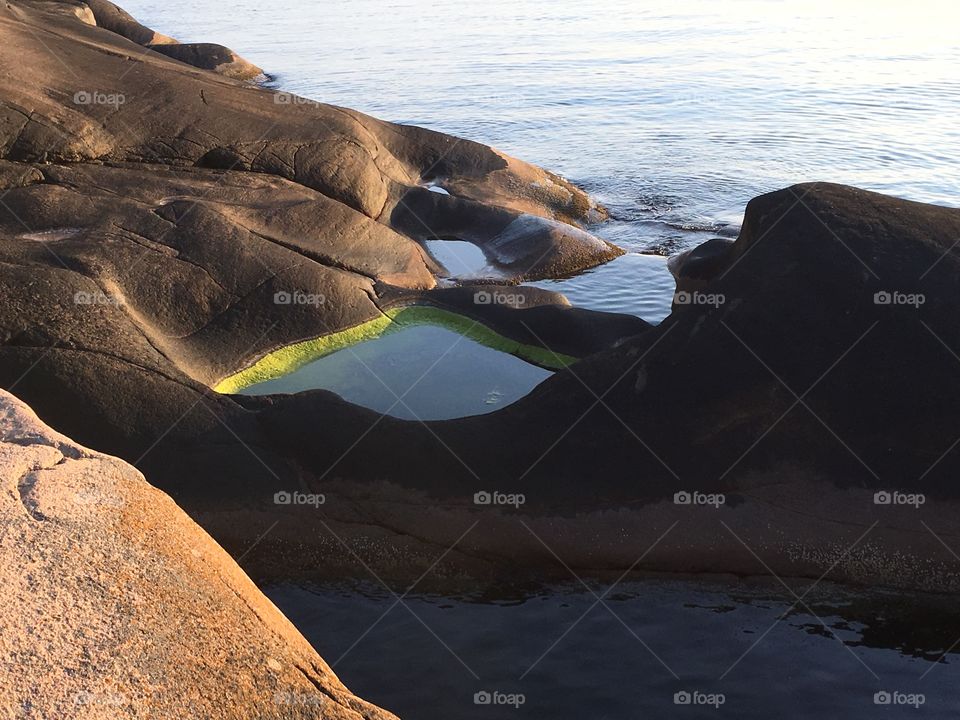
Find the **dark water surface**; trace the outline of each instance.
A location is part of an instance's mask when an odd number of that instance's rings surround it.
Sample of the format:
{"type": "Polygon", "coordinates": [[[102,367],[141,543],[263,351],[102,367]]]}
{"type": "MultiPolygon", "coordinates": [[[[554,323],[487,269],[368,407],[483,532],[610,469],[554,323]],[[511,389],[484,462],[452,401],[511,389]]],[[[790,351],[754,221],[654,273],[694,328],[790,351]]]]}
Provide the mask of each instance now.
{"type": "MultiPolygon", "coordinates": [[[[960,619],[949,600],[936,600],[839,589],[823,583],[804,599],[810,610],[791,608],[796,600],[766,584],[694,581],[646,581],[619,584],[601,605],[582,586],[556,588],[520,600],[483,601],[411,595],[400,604],[385,591],[289,586],[272,587],[267,594],[305,634],[352,690],[409,720],[473,719],[628,720],[672,718],[808,719],[813,718],[960,718],[958,654],[936,662],[960,635],[960,619]],[[521,706],[475,704],[476,692],[524,695],[521,706]],[[703,700],[724,698],[721,705],[676,704],[684,691],[703,700]],[[891,705],[877,704],[884,692],[890,693],[891,705]],[[904,704],[913,695],[919,707],[904,704]]],[[[601,597],[608,586],[597,585],[593,590],[601,597]]]]}

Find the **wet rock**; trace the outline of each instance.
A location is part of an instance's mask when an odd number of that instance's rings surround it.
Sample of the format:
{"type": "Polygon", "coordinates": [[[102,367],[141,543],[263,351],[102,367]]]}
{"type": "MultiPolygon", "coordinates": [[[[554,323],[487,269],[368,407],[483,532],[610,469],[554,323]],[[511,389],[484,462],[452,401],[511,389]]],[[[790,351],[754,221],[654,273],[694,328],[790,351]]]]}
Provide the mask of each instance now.
{"type": "Polygon", "coordinates": [[[693,292],[701,289],[724,270],[730,261],[730,256],[734,241],[722,238],[716,238],[703,243],[695,248],[684,252],[670,258],[668,262],[668,268],[677,280],[677,292],[693,292]]]}

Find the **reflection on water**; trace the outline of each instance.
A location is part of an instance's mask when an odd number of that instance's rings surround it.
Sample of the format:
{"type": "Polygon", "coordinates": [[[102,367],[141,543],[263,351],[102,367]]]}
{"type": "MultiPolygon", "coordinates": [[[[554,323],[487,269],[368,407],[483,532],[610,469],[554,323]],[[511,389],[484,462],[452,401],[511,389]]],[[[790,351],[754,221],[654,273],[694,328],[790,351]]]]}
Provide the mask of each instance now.
{"type": "Polygon", "coordinates": [[[275,587],[267,595],[290,617],[352,690],[408,720],[472,719],[631,720],[638,718],[839,718],[912,717],[955,718],[960,711],[960,656],[954,653],[937,662],[960,635],[960,618],[947,598],[889,596],[820,585],[805,600],[809,607],[792,608],[796,598],[745,583],[643,581],[622,584],[600,603],[582,587],[559,588],[507,601],[412,596],[394,607],[395,597],[367,589],[275,587]],[[922,693],[925,701],[919,713],[912,708],[877,708],[873,695],[879,692],[922,693]],[[485,690],[525,695],[521,708],[474,705],[474,694],[485,690]],[[681,691],[725,695],[723,707],[676,707],[673,696],[681,691]]]}
{"type": "Polygon", "coordinates": [[[506,275],[489,264],[481,248],[471,242],[455,240],[430,240],[423,243],[430,255],[446,269],[448,277],[465,280],[481,278],[502,278],[506,275]]]}
{"type": "Polygon", "coordinates": [[[675,280],[667,268],[666,258],[661,256],[630,253],[574,277],[562,280],[533,282],[528,284],[563,293],[575,306],[595,310],[634,314],[651,323],[660,323],[670,312],[675,290],[675,280]]]}
{"type": "Polygon", "coordinates": [[[439,420],[493,412],[529,393],[534,387],[549,376],[551,372],[503,352],[491,349],[446,328],[425,325],[404,328],[381,337],[346,348],[308,364],[285,376],[246,388],[241,394],[262,395],[321,389],[333,391],[348,401],[394,417],[405,419],[439,420]]]}
{"type": "MultiPolygon", "coordinates": [[[[651,323],[658,324],[670,313],[676,287],[675,281],[667,267],[666,258],[659,255],[628,253],[605,264],[565,279],[529,282],[525,284],[563,293],[574,306],[599,311],[633,314],[651,323]]],[[[472,243],[461,241],[427,241],[425,245],[432,256],[447,268],[450,277],[463,281],[480,278],[496,279],[504,277],[502,273],[488,263],[481,249],[472,243]]]]}
{"type": "MultiPolygon", "coordinates": [[[[660,323],[670,312],[675,290],[675,280],[667,268],[666,258],[659,255],[628,253],[605,264],[568,278],[525,283],[528,285],[563,293],[574,306],[593,310],[633,314],[651,323],[660,323]]],[[[431,255],[447,269],[449,277],[464,281],[480,278],[495,279],[502,278],[504,274],[488,263],[481,249],[470,242],[441,240],[424,242],[431,255]]]]}

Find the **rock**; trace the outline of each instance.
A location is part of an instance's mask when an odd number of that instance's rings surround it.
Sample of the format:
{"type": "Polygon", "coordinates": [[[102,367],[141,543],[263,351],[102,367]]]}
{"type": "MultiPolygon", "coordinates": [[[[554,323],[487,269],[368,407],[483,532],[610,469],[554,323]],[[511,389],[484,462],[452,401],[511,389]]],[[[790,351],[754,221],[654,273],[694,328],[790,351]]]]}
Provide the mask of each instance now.
{"type": "Polygon", "coordinates": [[[73,15],[86,24],[93,26],[97,24],[95,15],[86,2],[78,2],[72,11],[73,15]]]}
{"type": "Polygon", "coordinates": [[[24,187],[28,185],[41,182],[43,179],[43,175],[40,170],[34,167],[16,163],[0,160],[0,191],[6,192],[14,188],[24,187]]]}
{"type": "Polygon", "coordinates": [[[0,614],[0,716],[14,718],[126,718],[143,717],[330,718],[384,720],[395,717],[352,695],[300,634],[246,576],[233,560],[164,494],[150,486],[136,470],[120,460],[88,450],[46,427],[24,403],[0,390],[0,554],[4,601],[0,614]]]}
{"type": "MultiPolygon", "coordinates": [[[[176,40],[144,26],[135,20],[130,14],[106,0],[92,0],[88,3],[76,3],[79,7],[75,12],[76,16],[88,24],[97,25],[158,53],[195,67],[240,80],[249,80],[262,76],[264,71],[247,61],[230,49],[214,43],[180,43],[176,40]]],[[[62,6],[69,3],[46,0],[48,6],[62,6]]]]}
{"type": "Polygon", "coordinates": [[[174,39],[156,32],[144,26],[138,22],[128,13],[107,0],[86,0],[85,3],[91,11],[98,26],[117,34],[140,45],[172,44],[178,42],[174,39]]]}
{"type": "Polygon", "coordinates": [[[734,242],[728,239],[716,238],[705,242],[693,249],[684,252],[670,258],[668,262],[668,268],[676,279],[678,292],[694,292],[703,288],[723,271],[729,262],[730,252],[734,242]]]}
{"type": "Polygon", "coordinates": [[[391,288],[380,295],[379,306],[384,310],[414,305],[426,305],[448,311],[471,322],[475,321],[508,338],[533,347],[543,348],[547,356],[552,353],[580,358],[614,347],[628,338],[647,332],[652,326],[638,317],[631,315],[593,311],[572,307],[564,296],[555,292],[527,286],[506,286],[492,283],[433,289],[428,292],[412,292],[391,288]]]}
{"type": "MultiPolygon", "coordinates": [[[[748,205],[742,233],[696,301],[677,307],[664,323],[555,375],[519,402],[491,415],[423,425],[384,419],[363,436],[376,417],[341,406],[321,392],[277,399],[259,411],[266,432],[329,488],[331,478],[391,479],[392,485],[364,489],[369,515],[398,533],[410,532],[433,545],[452,541],[479,516],[484,521],[457,550],[487,566],[542,569],[549,560],[520,522],[498,513],[478,514],[468,498],[484,487],[524,495],[523,520],[539,519],[538,534],[568,562],[579,567],[626,568],[676,520],[684,523],[683,535],[660,544],[643,559],[645,569],[819,576],[829,571],[832,579],[942,590],[959,587],[956,560],[940,541],[953,546],[959,538],[956,429],[960,424],[960,333],[951,319],[957,311],[960,258],[952,250],[960,233],[960,210],[909,202],[843,186],[821,183],[797,186],[757,198],[748,205]],[[717,513],[674,505],[676,492],[724,494],[730,503],[717,513]],[[307,439],[322,418],[338,418],[323,444],[307,439]],[[884,506],[883,494],[923,498],[916,506],[884,506]],[[401,503],[402,489],[418,499],[401,503]],[[863,548],[857,539],[870,529],[863,548]]],[[[337,491],[353,498],[353,489],[334,482],[337,491]]]]}
{"type": "Polygon", "coordinates": [[[417,128],[389,124],[349,111],[261,89],[187,68],[157,54],[133,49],[127,37],[149,42],[127,14],[106,2],[91,3],[100,27],[89,27],[68,14],[48,13],[25,1],[0,8],[0,56],[28,74],[0,79],[0,177],[6,187],[0,218],[0,260],[6,301],[0,311],[0,374],[8,384],[34,366],[18,387],[41,412],[66,431],[115,454],[137,459],[174,423],[168,439],[207,437],[204,461],[235,469],[238,484],[250,474],[231,447],[231,430],[258,445],[256,419],[235,401],[209,391],[213,385],[272,351],[297,342],[353,328],[382,316],[381,297],[402,291],[418,303],[435,286],[438,269],[417,241],[422,231],[407,232],[390,219],[407,194],[429,178],[442,178],[470,207],[457,215],[466,233],[492,238],[521,214],[539,216],[555,230],[531,232],[530,243],[550,261],[535,269],[539,276],[594,265],[619,252],[571,225],[556,231],[555,218],[587,220],[600,212],[581,191],[554,175],[475,143],[417,128]],[[50,62],[50,51],[71,56],[71,68],[50,62]],[[291,296],[309,298],[310,303],[281,302],[291,296]]]}
{"type": "MultiPolygon", "coordinates": [[[[949,477],[960,468],[960,454],[949,453],[931,467],[951,446],[952,398],[960,396],[960,364],[952,354],[960,345],[960,334],[949,320],[956,309],[960,259],[952,249],[960,233],[960,210],[905,201],[844,186],[818,183],[800,185],[756,198],[748,204],[742,233],[734,245],[717,254],[718,243],[691,257],[720,257],[699,293],[655,329],[585,361],[575,368],[581,380],[565,374],[542,386],[542,391],[511,409],[519,413],[541,403],[552,416],[573,419],[594,399],[579,380],[598,393],[609,391],[606,404],[686,482],[730,489],[739,474],[778,472],[790,466],[839,484],[878,488],[893,486],[951,500],[960,498],[960,491],[949,477]],[[775,424],[796,400],[795,392],[804,402],[775,424]],[[741,462],[734,464],[756,441],[760,442],[741,462]]],[[[645,493],[677,482],[655,457],[646,454],[646,468],[645,493]]],[[[601,476],[610,478],[611,491],[624,467],[641,468],[614,450],[601,476]]],[[[631,437],[608,412],[609,421],[592,430],[612,443],[631,437]]],[[[569,466],[570,458],[558,446],[557,465],[546,461],[545,478],[569,466]]],[[[681,277],[692,276],[690,260],[681,269],[681,277]]],[[[580,427],[592,428],[588,416],[580,427]]]]}
{"type": "Polygon", "coordinates": [[[568,275],[593,264],[593,258],[611,259],[622,254],[620,249],[580,229],[556,220],[529,213],[517,214],[496,206],[491,207],[472,199],[441,194],[422,188],[410,189],[391,211],[391,223],[406,234],[424,240],[452,238],[473,242],[484,250],[487,257],[501,270],[511,271],[516,280],[534,280],[568,275]],[[430,218],[429,226],[422,218],[430,218]]]}
{"type": "Polygon", "coordinates": [[[27,0],[25,4],[33,7],[43,12],[55,13],[72,17],[78,19],[82,22],[89,25],[96,26],[97,22],[93,12],[87,3],[76,0],[27,0]]]}
{"type": "Polygon", "coordinates": [[[263,75],[263,71],[258,67],[240,57],[233,51],[221,45],[209,43],[185,43],[165,44],[146,44],[149,49],[198,68],[214,71],[225,76],[242,80],[248,80],[263,75]]]}
{"type": "MultiPolygon", "coordinates": [[[[38,12],[33,4],[10,4],[0,14],[0,33],[10,40],[3,48],[3,60],[16,61],[35,74],[6,79],[0,85],[7,121],[0,125],[0,158],[23,162],[131,162],[242,171],[281,177],[317,191],[393,229],[401,229],[391,218],[424,183],[440,182],[467,206],[457,214],[463,231],[489,238],[523,214],[576,223],[601,218],[604,212],[581,191],[557,176],[479,144],[416,127],[392,125],[352,111],[190,70],[158,53],[134,51],[125,36],[150,45],[130,23],[129,16],[108,3],[92,3],[100,27],[90,27],[71,17],[38,12]],[[46,63],[51,51],[71,55],[72,68],[46,63]]],[[[569,272],[600,264],[620,251],[570,225],[566,233],[552,232],[557,246],[551,265],[569,272]]],[[[417,214],[427,228],[443,224],[442,207],[417,214]]],[[[184,60],[195,56],[192,49],[160,48],[184,60]]],[[[542,226],[531,227],[531,243],[541,243],[542,226]]],[[[232,58],[218,51],[203,62],[232,58]]],[[[213,185],[221,175],[213,171],[203,176],[213,185]]],[[[411,236],[418,240],[425,232],[419,225],[411,236]]]]}

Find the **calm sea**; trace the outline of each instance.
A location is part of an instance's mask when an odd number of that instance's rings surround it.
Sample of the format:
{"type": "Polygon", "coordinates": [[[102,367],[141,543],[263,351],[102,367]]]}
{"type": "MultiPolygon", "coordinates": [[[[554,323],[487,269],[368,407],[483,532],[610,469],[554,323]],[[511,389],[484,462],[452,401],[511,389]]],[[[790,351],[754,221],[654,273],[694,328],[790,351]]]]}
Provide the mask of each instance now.
{"type": "Polygon", "coordinates": [[[802,181],[836,181],[922,201],[960,206],[960,7],[954,2],[862,0],[759,1],[755,0],[485,0],[481,2],[373,1],[235,0],[229,3],[130,0],[123,5],[146,23],[181,40],[226,43],[273,75],[284,89],[325,102],[352,107],[395,122],[418,124],[480,141],[558,172],[588,189],[609,206],[616,219],[598,232],[629,249],[668,252],[735,229],[749,198],[802,181]]]}

